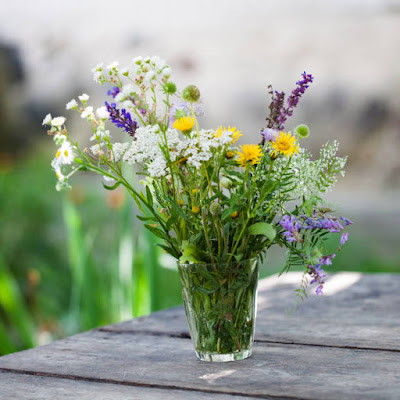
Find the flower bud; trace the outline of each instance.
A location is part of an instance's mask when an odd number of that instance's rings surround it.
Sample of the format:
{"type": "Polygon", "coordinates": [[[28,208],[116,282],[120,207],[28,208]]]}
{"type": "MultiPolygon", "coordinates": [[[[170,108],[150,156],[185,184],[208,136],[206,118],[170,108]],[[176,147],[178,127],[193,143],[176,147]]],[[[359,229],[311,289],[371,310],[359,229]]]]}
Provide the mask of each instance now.
{"type": "Polygon", "coordinates": [[[177,90],[176,85],[175,83],[170,81],[171,82],[167,82],[163,87],[164,92],[170,94],[174,94],[176,91],[177,90]]]}
{"type": "Polygon", "coordinates": [[[182,93],[182,98],[186,101],[193,103],[198,101],[200,97],[200,92],[198,88],[194,85],[190,85],[186,87],[185,87],[182,93]]]}
{"type": "Polygon", "coordinates": [[[230,151],[228,151],[225,153],[225,157],[228,159],[230,159],[234,157],[234,152],[230,151]]]}
{"type": "Polygon", "coordinates": [[[236,219],[240,216],[239,215],[238,211],[235,211],[230,215],[232,219],[236,219]]]}
{"type": "Polygon", "coordinates": [[[229,178],[223,177],[220,180],[220,185],[222,188],[231,189],[233,187],[233,183],[229,178]]]}
{"type": "Polygon", "coordinates": [[[192,209],[192,213],[196,215],[200,213],[200,207],[198,206],[193,206],[192,209]]]}
{"type": "Polygon", "coordinates": [[[215,202],[213,202],[212,204],[211,202],[210,209],[209,207],[210,212],[213,216],[217,216],[220,215],[221,211],[221,207],[219,203],[215,202]]]}
{"type": "Polygon", "coordinates": [[[300,139],[303,139],[308,137],[309,135],[309,128],[307,125],[303,124],[301,124],[296,127],[295,131],[300,139]]]}

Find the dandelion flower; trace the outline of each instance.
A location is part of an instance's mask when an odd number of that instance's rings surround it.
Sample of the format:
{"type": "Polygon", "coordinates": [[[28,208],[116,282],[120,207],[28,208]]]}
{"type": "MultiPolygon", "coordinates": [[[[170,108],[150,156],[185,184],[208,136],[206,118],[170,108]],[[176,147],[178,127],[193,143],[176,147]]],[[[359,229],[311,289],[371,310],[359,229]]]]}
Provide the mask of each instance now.
{"type": "Polygon", "coordinates": [[[298,153],[299,147],[296,143],[296,138],[289,133],[285,132],[281,132],[280,131],[279,136],[276,137],[275,141],[271,143],[271,145],[273,149],[272,156],[276,156],[278,152],[283,154],[286,156],[291,156],[295,153],[298,153]]]}
{"type": "Polygon", "coordinates": [[[191,131],[194,125],[195,121],[193,117],[189,116],[185,117],[183,117],[176,120],[173,125],[174,128],[184,133],[187,133],[191,131]]]}
{"type": "Polygon", "coordinates": [[[241,151],[236,152],[239,156],[237,160],[238,164],[244,168],[246,167],[247,163],[251,163],[253,165],[257,164],[260,162],[260,158],[264,155],[263,154],[259,145],[251,144],[249,145],[244,145],[239,147],[241,147],[241,151]]]}
{"type": "Polygon", "coordinates": [[[236,127],[232,127],[228,126],[228,128],[220,126],[219,126],[214,134],[215,137],[218,138],[222,137],[226,131],[227,132],[232,133],[232,140],[230,143],[232,144],[236,142],[242,135],[239,130],[238,131],[236,127]]]}

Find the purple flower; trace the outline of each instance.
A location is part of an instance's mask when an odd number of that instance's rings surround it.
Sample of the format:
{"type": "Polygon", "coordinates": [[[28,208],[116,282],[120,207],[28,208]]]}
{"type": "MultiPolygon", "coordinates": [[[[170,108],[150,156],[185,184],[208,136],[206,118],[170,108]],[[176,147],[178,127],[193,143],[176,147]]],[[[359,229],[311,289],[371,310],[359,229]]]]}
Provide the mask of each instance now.
{"type": "Polygon", "coordinates": [[[266,119],[270,122],[268,126],[271,128],[274,127],[279,130],[283,130],[287,117],[292,116],[294,109],[297,105],[301,97],[305,92],[309,85],[314,79],[311,74],[308,74],[304,71],[302,75],[303,79],[296,82],[296,88],[292,91],[290,96],[287,99],[287,105],[285,108],[284,103],[285,93],[276,91],[273,95],[272,102],[270,106],[270,117],[266,119]]]}
{"type": "Polygon", "coordinates": [[[302,240],[300,234],[299,236],[299,231],[302,227],[302,226],[299,220],[294,216],[284,215],[280,221],[280,225],[286,230],[283,233],[289,243],[296,241],[301,242],[302,240]]]}
{"type": "Polygon", "coordinates": [[[324,279],[326,276],[323,269],[322,270],[322,265],[332,265],[332,259],[336,256],[335,254],[331,254],[331,255],[321,257],[318,259],[318,263],[314,266],[311,264],[308,265],[308,274],[310,274],[312,278],[310,282],[310,284],[318,283],[318,285],[316,289],[316,294],[318,295],[323,294],[322,290],[325,283],[324,279]]]}
{"type": "Polygon", "coordinates": [[[340,240],[340,244],[343,245],[347,242],[349,234],[350,233],[347,232],[343,233],[340,240]]]}
{"type": "Polygon", "coordinates": [[[118,86],[114,86],[112,90],[108,90],[107,93],[107,95],[112,96],[114,98],[121,92],[120,88],[118,86]]]}
{"type": "Polygon", "coordinates": [[[118,127],[123,128],[130,136],[134,137],[138,125],[136,121],[132,119],[130,113],[123,109],[121,110],[117,109],[115,102],[109,105],[106,101],[105,104],[110,115],[109,119],[118,127]]]}
{"type": "Polygon", "coordinates": [[[342,217],[339,218],[342,220],[344,226],[350,225],[354,223],[353,222],[342,216],[342,217]]]}
{"type": "Polygon", "coordinates": [[[273,142],[276,138],[279,133],[279,131],[275,129],[269,128],[265,128],[261,133],[261,134],[264,138],[265,141],[273,142]]]}

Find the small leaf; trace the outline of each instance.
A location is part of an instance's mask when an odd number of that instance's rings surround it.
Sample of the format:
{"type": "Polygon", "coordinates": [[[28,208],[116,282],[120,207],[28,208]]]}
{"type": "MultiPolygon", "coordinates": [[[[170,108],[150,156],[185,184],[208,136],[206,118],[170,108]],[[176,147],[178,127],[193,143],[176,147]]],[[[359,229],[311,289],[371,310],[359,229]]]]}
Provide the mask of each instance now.
{"type": "Polygon", "coordinates": [[[260,222],[252,225],[248,228],[248,232],[252,235],[263,235],[265,236],[271,241],[275,238],[276,234],[274,227],[270,224],[264,222],[260,222]]]}
{"type": "Polygon", "coordinates": [[[198,249],[195,245],[191,244],[190,245],[187,241],[183,241],[182,244],[182,248],[183,252],[181,257],[179,258],[179,262],[183,264],[188,263],[194,263],[198,264],[203,262],[198,259],[199,255],[198,254],[198,249]]]}

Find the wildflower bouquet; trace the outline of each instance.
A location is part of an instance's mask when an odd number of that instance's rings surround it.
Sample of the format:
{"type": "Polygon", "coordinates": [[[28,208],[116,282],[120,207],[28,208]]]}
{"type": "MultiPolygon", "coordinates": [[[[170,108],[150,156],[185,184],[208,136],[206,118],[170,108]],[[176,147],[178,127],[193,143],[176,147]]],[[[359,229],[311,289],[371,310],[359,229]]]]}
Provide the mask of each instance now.
{"type": "Polygon", "coordinates": [[[120,68],[116,61],[105,68],[100,64],[92,70],[97,83],[111,85],[107,93],[112,99],[96,110],[88,104],[89,96],[85,94],[67,104],[67,109],[76,110],[91,128],[91,146],[83,149],[70,136],[65,125],[66,118],[46,116],[43,122],[59,147],[52,164],[58,179],[57,190],[68,189],[70,177],[78,171],[91,171],[101,175],[103,185],[108,191],[124,185],[143,215],[137,216],[151,232],[163,241],[157,245],[177,259],[190,330],[197,354],[201,359],[223,361],[246,358],[250,355],[254,330],[256,291],[258,274],[257,261],[274,244],[288,248],[287,260],[282,272],[287,271],[294,265],[304,266],[304,278],[297,293],[299,299],[305,296],[307,283],[316,284],[316,294],[322,293],[325,275],[322,266],[331,264],[335,254],[327,254],[324,242],[329,233],[342,233],[340,243],[344,244],[349,234],[341,232],[352,222],[343,217],[337,219],[325,205],[320,195],[332,188],[338,175],[342,175],[346,159],[337,156],[338,144],[335,140],[322,147],[319,160],[312,160],[310,153],[301,146],[301,140],[310,135],[307,125],[299,125],[291,131],[285,131],[286,121],[313,80],[312,76],[304,72],[290,96],[285,99],[285,93],[270,90],[271,99],[266,127],[261,129],[261,143],[238,145],[239,138],[247,139],[235,126],[200,129],[199,119],[203,114],[199,89],[191,84],[180,92],[172,80],[170,66],[158,57],[137,57],[130,68],[120,68]],[[144,177],[141,192],[128,178],[131,170],[144,177]],[[119,132],[109,133],[108,124],[121,128],[119,132]]]}

